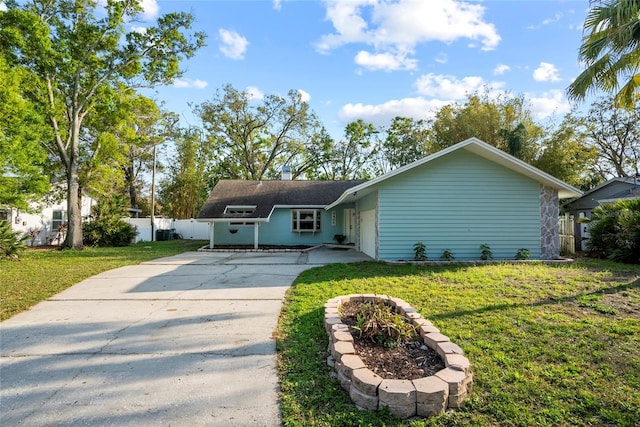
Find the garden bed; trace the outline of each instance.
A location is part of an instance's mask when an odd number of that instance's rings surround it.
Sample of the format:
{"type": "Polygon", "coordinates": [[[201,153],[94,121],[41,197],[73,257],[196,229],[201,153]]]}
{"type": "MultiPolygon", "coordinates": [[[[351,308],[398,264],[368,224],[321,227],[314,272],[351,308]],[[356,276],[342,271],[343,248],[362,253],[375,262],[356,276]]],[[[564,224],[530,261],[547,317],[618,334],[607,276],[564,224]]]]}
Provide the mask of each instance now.
{"type": "MultiPolygon", "coordinates": [[[[342,387],[346,390],[357,407],[361,409],[376,410],[385,406],[395,415],[404,419],[416,416],[425,417],[439,414],[450,408],[459,408],[472,388],[472,376],[469,360],[464,356],[461,348],[453,343],[430,322],[422,317],[416,310],[403,300],[380,295],[368,294],[358,294],[335,297],[325,303],[325,328],[329,336],[329,346],[331,354],[326,361],[333,367],[342,387]],[[406,317],[419,332],[426,349],[421,349],[427,354],[429,349],[440,357],[445,367],[432,374],[429,369],[415,368],[415,359],[413,365],[402,362],[399,370],[397,360],[384,367],[366,362],[377,358],[372,349],[364,354],[360,354],[349,326],[340,316],[340,306],[344,304],[370,301],[388,301],[396,312],[406,317]],[[390,372],[395,369],[402,374],[390,372]]],[[[386,357],[379,353],[378,361],[392,361],[394,357],[386,357]]],[[[432,358],[429,366],[437,366],[437,361],[432,358]]]]}

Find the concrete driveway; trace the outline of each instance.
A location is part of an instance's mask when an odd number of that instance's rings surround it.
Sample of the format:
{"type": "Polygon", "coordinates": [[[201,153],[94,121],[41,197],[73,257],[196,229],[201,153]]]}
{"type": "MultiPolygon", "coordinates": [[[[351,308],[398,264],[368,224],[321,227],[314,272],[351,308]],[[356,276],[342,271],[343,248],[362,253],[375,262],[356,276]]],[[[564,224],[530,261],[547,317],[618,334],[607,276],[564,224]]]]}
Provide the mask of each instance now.
{"type": "Polygon", "coordinates": [[[210,253],[192,252],[109,271],[87,279],[22,313],[0,323],[0,426],[196,426],[276,426],[281,424],[278,401],[275,343],[272,337],[285,292],[295,278],[305,269],[329,263],[368,260],[367,256],[356,252],[321,249],[305,253],[210,253]]]}

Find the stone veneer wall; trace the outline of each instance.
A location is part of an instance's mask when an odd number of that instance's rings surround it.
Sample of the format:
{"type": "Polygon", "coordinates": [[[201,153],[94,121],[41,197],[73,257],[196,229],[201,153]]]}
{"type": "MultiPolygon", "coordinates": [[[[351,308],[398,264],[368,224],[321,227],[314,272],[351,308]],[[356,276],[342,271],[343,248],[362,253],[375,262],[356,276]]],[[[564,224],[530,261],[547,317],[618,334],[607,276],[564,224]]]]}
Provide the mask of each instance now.
{"type": "Polygon", "coordinates": [[[325,328],[330,338],[329,343],[330,355],[326,362],[332,366],[341,385],[349,394],[352,400],[359,409],[376,410],[382,407],[388,407],[391,413],[401,418],[409,418],[416,416],[426,417],[439,414],[447,409],[460,407],[473,386],[469,360],[463,354],[463,350],[442,334],[432,323],[425,319],[413,308],[403,300],[382,295],[368,294],[360,294],[334,297],[325,304],[325,328]],[[431,376],[410,380],[384,379],[367,368],[355,352],[352,336],[347,325],[343,324],[339,316],[339,306],[345,301],[370,301],[379,299],[389,300],[398,312],[410,318],[413,324],[418,327],[425,344],[438,353],[445,363],[445,368],[431,376]]]}
{"type": "Polygon", "coordinates": [[[541,259],[546,260],[559,258],[560,254],[559,219],[559,200],[557,190],[544,186],[540,186],[540,216],[541,238],[541,259]]]}

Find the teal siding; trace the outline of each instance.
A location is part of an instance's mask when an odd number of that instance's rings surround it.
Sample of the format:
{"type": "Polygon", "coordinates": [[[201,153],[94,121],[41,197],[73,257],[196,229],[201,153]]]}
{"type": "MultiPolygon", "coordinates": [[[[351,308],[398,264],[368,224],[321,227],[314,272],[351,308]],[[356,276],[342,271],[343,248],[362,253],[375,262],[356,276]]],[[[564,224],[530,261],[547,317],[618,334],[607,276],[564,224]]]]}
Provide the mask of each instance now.
{"type": "Polygon", "coordinates": [[[422,241],[427,247],[427,255],[430,260],[438,260],[444,249],[450,249],[458,260],[480,259],[480,244],[489,244],[495,259],[512,259],[519,248],[528,248],[532,258],[540,258],[540,213],[539,202],[540,186],[538,182],[466,151],[460,150],[382,182],[379,186],[379,258],[388,260],[413,259],[413,244],[422,241]]]}
{"type": "MultiPolygon", "coordinates": [[[[344,209],[352,206],[347,205],[338,207],[329,211],[322,210],[321,231],[316,233],[291,231],[291,209],[287,208],[274,209],[269,222],[259,223],[259,245],[308,245],[312,246],[324,243],[336,243],[333,239],[334,235],[343,233],[344,209]],[[332,226],[332,211],[336,211],[336,225],[332,226]]],[[[252,245],[254,241],[254,226],[237,226],[231,227],[226,223],[215,223],[215,230],[214,241],[215,245],[252,245]],[[229,233],[229,228],[237,228],[238,232],[234,234],[229,233]]]]}
{"type": "Polygon", "coordinates": [[[358,209],[361,211],[365,211],[369,210],[376,209],[377,205],[377,194],[376,192],[372,192],[372,193],[365,196],[362,199],[358,200],[358,209]]]}

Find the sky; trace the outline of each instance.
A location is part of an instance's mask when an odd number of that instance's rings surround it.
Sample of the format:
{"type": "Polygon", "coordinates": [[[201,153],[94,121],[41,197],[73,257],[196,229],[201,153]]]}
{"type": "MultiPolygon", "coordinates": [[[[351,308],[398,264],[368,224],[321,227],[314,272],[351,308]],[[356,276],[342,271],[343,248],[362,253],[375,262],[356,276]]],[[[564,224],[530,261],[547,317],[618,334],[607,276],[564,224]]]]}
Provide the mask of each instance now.
{"type": "Polygon", "coordinates": [[[535,118],[541,121],[558,120],[572,108],[566,97],[566,88],[581,71],[578,54],[588,1],[540,1],[497,0],[464,2],[452,0],[339,0],[323,1],[301,0],[209,0],[187,1],[144,0],[145,13],[142,19],[129,24],[133,31],[152,25],[159,15],[176,11],[191,12],[195,18],[194,30],[207,33],[207,45],[182,64],[184,75],[171,86],[161,87],[145,94],[163,102],[166,109],[179,114],[185,127],[200,125],[190,106],[214,99],[215,92],[228,83],[238,90],[246,90],[258,100],[266,94],[286,95],[289,90],[299,91],[334,139],[341,139],[347,123],[360,119],[381,126],[388,125],[393,117],[430,118],[442,106],[455,101],[463,102],[469,93],[487,87],[493,93],[507,91],[515,96],[524,95],[535,118]]]}

